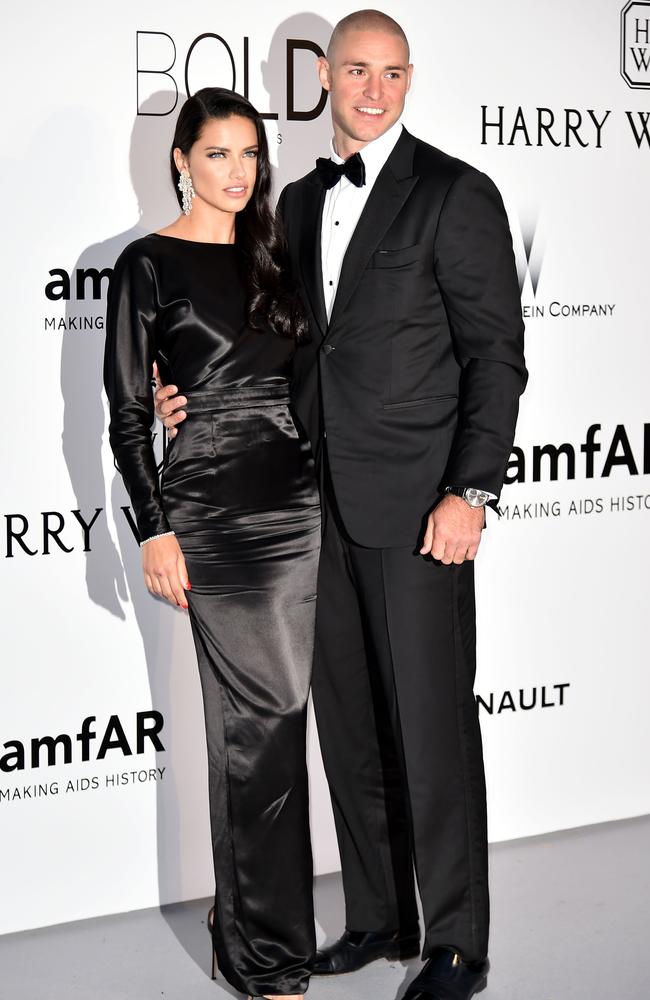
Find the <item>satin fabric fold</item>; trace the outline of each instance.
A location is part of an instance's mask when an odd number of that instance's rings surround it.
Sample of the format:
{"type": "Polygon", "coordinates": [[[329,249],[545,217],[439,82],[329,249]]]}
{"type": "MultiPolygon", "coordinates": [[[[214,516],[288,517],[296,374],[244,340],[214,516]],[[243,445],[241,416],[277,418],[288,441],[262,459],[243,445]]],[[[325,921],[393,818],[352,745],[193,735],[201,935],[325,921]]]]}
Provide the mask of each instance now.
{"type": "Polygon", "coordinates": [[[152,234],[127,246],[116,262],[108,291],[104,380],[110,407],[109,440],[130,497],[142,539],[170,530],[162,502],[151,441],[155,410],[151,393],[153,360],[157,361],[164,383],[175,383],[182,393],[255,385],[283,385],[291,378],[295,342],[270,332],[253,330],[246,324],[245,260],[237,245],[194,242],[152,234]]]}
{"type": "Polygon", "coordinates": [[[111,411],[110,439],[143,537],[173,528],[184,554],[192,587],[187,598],[204,699],[212,837],[216,885],[213,937],[220,970],[234,988],[251,995],[304,993],[315,948],[306,763],[306,714],[313,653],[316,581],[320,542],[320,509],[310,446],[295,423],[289,405],[289,380],[295,342],[246,326],[243,259],[237,247],[195,243],[152,235],[129,246],[116,264],[109,295],[105,380],[111,411]],[[166,383],[173,381],[187,398],[187,417],[168,449],[159,485],[151,443],[151,364],[156,358],[166,383]]]}
{"type": "Polygon", "coordinates": [[[316,576],[320,542],[320,515],[309,446],[299,436],[292,419],[286,387],[241,388],[215,393],[188,394],[187,419],[169,451],[162,479],[162,494],[168,518],[180,541],[192,585],[188,598],[203,691],[209,754],[210,812],[216,880],[214,942],[220,969],[233,986],[252,995],[303,993],[307,987],[314,942],[306,757],[306,712],[313,646],[316,576]]]}

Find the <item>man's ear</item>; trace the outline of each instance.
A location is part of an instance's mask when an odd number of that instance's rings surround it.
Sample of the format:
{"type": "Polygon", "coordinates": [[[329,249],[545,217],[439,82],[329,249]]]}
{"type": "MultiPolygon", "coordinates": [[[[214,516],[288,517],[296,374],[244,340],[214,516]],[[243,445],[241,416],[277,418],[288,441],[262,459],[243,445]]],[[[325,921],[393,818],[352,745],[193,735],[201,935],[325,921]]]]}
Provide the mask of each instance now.
{"type": "Polygon", "coordinates": [[[408,93],[411,87],[414,67],[412,63],[407,68],[407,83],[406,92],[408,93]]]}
{"type": "Polygon", "coordinates": [[[317,59],[317,69],[321,85],[326,91],[330,91],[331,87],[331,69],[328,61],[323,55],[317,59]]]}

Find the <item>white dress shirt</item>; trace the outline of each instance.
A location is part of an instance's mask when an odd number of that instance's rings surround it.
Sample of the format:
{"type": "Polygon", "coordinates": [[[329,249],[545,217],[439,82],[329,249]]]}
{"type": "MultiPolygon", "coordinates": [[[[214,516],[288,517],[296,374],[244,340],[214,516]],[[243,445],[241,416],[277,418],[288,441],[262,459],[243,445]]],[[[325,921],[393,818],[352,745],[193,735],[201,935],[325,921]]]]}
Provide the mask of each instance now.
{"type": "MultiPolygon", "coordinates": [[[[364,147],[360,152],[365,168],[365,184],[358,188],[345,176],[326,192],[322,216],[321,239],[322,278],[328,320],[330,319],[345,253],[376,179],[397,142],[402,132],[401,122],[397,121],[387,131],[364,147]]],[[[345,161],[336,153],[332,139],[330,145],[331,159],[339,165],[345,161]]]]}

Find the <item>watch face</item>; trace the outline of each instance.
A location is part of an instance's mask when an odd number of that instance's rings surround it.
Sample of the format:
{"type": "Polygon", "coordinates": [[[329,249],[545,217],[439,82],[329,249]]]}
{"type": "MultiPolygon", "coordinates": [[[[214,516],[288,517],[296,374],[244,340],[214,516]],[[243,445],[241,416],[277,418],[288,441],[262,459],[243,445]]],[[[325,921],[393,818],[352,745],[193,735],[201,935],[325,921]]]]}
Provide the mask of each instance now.
{"type": "Polygon", "coordinates": [[[464,497],[468,504],[473,507],[480,507],[485,505],[489,498],[487,493],[474,488],[467,488],[464,497]]]}

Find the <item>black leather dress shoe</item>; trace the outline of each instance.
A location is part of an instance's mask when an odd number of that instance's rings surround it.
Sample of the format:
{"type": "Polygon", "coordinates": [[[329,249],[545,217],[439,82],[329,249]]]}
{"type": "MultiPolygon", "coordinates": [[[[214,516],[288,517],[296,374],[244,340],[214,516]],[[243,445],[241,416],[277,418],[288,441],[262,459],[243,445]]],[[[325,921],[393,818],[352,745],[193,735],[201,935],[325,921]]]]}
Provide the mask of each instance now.
{"type": "Polygon", "coordinates": [[[398,931],[388,932],[362,932],[346,930],[339,940],[329,947],[317,951],[312,971],[312,975],[336,975],[355,971],[376,960],[382,958],[392,961],[403,960],[417,956],[420,951],[420,937],[418,928],[405,932],[398,931]]]}
{"type": "Polygon", "coordinates": [[[420,973],[410,985],[403,1000],[469,1000],[486,987],[490,961],[465,962],[451,950],[439,948],[431,956],[420,973]]]}

